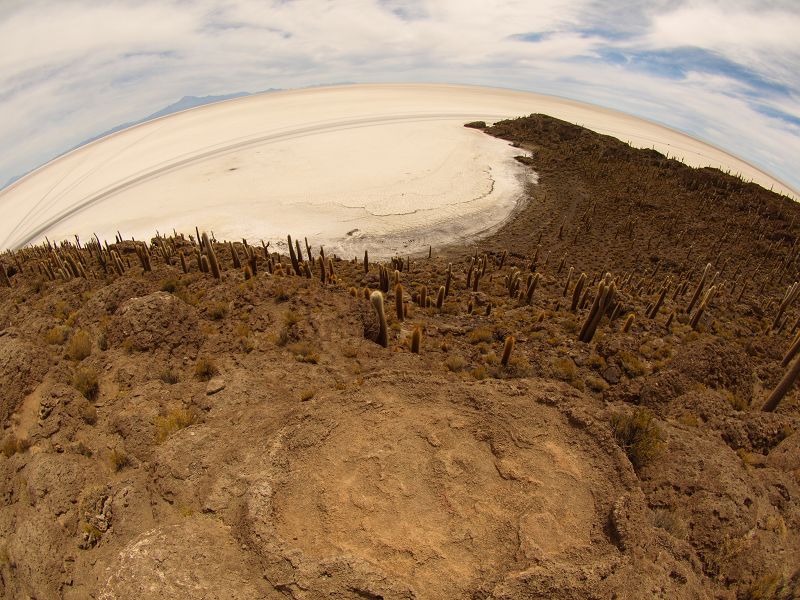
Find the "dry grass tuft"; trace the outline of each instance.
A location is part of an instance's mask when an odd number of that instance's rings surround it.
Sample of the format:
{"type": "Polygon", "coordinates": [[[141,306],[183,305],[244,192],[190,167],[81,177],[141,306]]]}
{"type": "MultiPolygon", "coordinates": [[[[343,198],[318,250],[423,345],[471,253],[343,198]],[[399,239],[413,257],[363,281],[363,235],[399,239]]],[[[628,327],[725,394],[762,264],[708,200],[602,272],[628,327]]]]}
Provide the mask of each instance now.
{"type": "Polygon", "coordinates": [[[22,453],[30,447],[30,441],[26,438],[18,438],[12,433],[3,440],[2,444],[0,444],[0,452],[7,458],[8,458],[17,453],[22,453]]]}
{"type": "Polygon", "coordinates": [[[195,412],[189,409],[176,409],[163,416],[155,417],[156,435],[157,442],[160,443],[164,441],[174,433],[179,430],[187,427],[197,422],[197,416],[195,412]]]}
{"type": "Polygon", "coordinates": [[[92,367],[80,367],[74,374],[72,380],[72,386],[83,394],[84,397],[90,401],[95,399],[99,390],[97,373],[92,367]]]}
{"type": "Polygon", "coordinates": [[[318,364],[320,357],[319,355],[311,344],[304,342],[298,342],[288,345],[287,349],[294,355],[296,360],[300,362],[314,364],[318,364]]]}
{"type": "Polygon", "coordinates": [[[91,339],[88,333],[82,330],[77,330],[72,336],[67,344],[66,355],[71,360],[78,362],[86,358],[91,354],[92,344],[91,339]]]}
{"type": "Polygon", "coordinates": [[[219,373],[219,371],[216,363],[211,357],[200,356],[195,365],[194,371],[195,377],[202,381],[207,381],[219,373]]]}
{"type": "Polygon", "coordinates": [[[655,459],[663,449],[663,434],[655,422],[653,414],[647,409],[639,408],[631,415],[616,414],[612,416],[610,421],[614,437],[618,444],[625,452],[637,472],[655,459]]]}
{"type": "Polygon", "coordinates": [[[463,370],[467,365],[467,361],[460,356],[456,355],[450,355],[445,361],[445,365],[449,371],[454,372],[459,372],[463,370]]]}
{"type": "Polygon", "coordinates": [[[115,471],[120,471],[131,464],[131,459],[124,451],[113,449],[109,457],[110,462],[112,466],[115,471]]]}
{"type": "Polygon", "coordinates": [[[63,326],[57,326],[47,331],[44,337],[45,343],[49,345],[60,345],[64,343],[67,337],[70,328],[63,326]]]}

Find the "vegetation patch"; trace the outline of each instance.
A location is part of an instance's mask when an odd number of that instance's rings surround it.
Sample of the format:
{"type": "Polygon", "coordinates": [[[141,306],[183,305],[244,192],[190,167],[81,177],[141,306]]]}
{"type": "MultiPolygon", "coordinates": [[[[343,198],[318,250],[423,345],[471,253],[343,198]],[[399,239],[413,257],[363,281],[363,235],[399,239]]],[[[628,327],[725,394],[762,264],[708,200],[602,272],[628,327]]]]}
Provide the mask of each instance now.
{"type": "Polygon", "coordinates": [[[163,442],[174,433],[197,422],[197,416],[195,412],[189,409],[176,409],[163,416],[159,416],[155,418],[156,434],[156,439],[158,443],[163,442]]]}
{"type": "Polygon", "coordinates": [[[625,452],[637,472],[657,458],[663,450],[663,434],[655,421],[652,413],[644,408],[639,408],[630,415],[618,414],[612,416],[610,421],[614,437],[617,443],[625,452]]]}

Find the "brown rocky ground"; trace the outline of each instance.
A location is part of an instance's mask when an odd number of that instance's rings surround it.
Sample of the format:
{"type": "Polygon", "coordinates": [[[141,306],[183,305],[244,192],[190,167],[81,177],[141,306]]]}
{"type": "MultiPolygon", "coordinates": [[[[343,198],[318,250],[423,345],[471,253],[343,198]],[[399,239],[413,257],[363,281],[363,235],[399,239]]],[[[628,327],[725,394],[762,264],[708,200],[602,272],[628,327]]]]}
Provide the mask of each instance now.
{"type": "MultiPolygon", "coordinates": [[[[786,289],[798,279],[797,204],[717,171],[698,169],[538,114],[494,126],[489,133],[514,141],[541,179],[509,222],[473,246],[433,249],[433,257],[405,257],[399,277],[409,314],[398,321],[393,281],[387,291],[388,348],[376,344],[377,321],[362,288],[378,289],[380,265],[333,259],[335,278],[322,284],[318,262],[310,278],[293,275],[288,257],[254,251],[257,275],[249,280],[233,265],[229,246],[213,244],[223,268],[220,279],[198,271],[193,238],[158,238],[148,245],[152,270],[143,273],[135,244],[30,249],[2,257],[11,287],[0,287],[0,413],[3,441],[0,459],[0,588],[6,598],[739,598],[794,599],[800,592],[800,394],[792,389],[772,413],[760,409],[785,370],[780,363],[798,328],[799,302],[791,302],[773,328],[786,289]],[[604,272],[616,280],[618,309],[609,308],[590,343],[577,340],[604,272]],[[717,290],[693,328],[688,307],[707,262],[717,290]],[[450,292],[440,308],[417,306],[423,284],[435,301],[449,262],[454,266],[450,292]],[[531,271],[540,275],[530,303],[507,290],[516,269],[524,292],[531,271]],[[574,287],[581,271],[589,294],[571,311],[574,287]],[[475,291],[465,283],[476,254],[483,274],[475,291]],[[421,353],[410,353],[409,344],[415,327],[422,329],[421,353]],[[500,361],[508,335],[516,341],[506,366],[500,361]],[[652,319],[647,314],[665,286],[664,302],[652,319]]],[[[385,263],[390,280],[399,263],[385,263]]],[[[248,249],[235,244],[243,263],[248,249]]]]}

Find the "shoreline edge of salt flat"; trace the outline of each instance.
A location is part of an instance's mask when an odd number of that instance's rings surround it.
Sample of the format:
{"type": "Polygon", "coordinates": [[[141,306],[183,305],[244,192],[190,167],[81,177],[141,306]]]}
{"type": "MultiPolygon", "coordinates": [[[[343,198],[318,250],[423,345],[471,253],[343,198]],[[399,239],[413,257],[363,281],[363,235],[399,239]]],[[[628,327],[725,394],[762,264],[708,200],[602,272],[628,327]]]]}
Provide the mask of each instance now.
{"type": "Polygon", "coordinates": [[[792,197],[795,191],[749,164],[713,146],[657,124],[611,110],[551,96],[493,88],[428,84],[369,84],[305,89],[248,96],[187,110],[126,129],[58,157],[0,192],[0,207],[7,217],[0,226],[0,247],[12,248],[49,239],[87,238],[95,232],[102,239],[113,239],[118,229],[125,238],[148,239],[156,232],[193,232],[195,226],[213,231],[218,239],[272,240],[280,247],[287,233],[306,237],[347,258],[368,248],[376,258],[424,251],[427,247],[467,241],[503,223],[524,196],[524,186],[536,176],[513,160],[522,151],[462,125],[469,120],[494,121],[537,113],[547,114],[642,147],[652,147],[692,166],[712,166],[733,172],[792,197]]]}

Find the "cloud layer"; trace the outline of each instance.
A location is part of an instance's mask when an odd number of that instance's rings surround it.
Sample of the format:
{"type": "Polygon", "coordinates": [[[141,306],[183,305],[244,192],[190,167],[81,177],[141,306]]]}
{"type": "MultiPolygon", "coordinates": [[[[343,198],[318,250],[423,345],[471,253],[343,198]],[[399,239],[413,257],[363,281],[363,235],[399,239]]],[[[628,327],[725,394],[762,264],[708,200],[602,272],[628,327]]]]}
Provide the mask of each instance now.
{"type": "Polygon", "coordinates": [[[737,154],[800,190],[800,75],[800,9],[794,0],[766,2],[739,1],[523,0],[199,0],[73,1],[5,0],[0,12],[0,182],[35,167],[94,134],[155,111],[185,95],[206,95],[345,82],[441,82],[483,84],[560,95],[617,109],[679,129],[737,154]]]}

